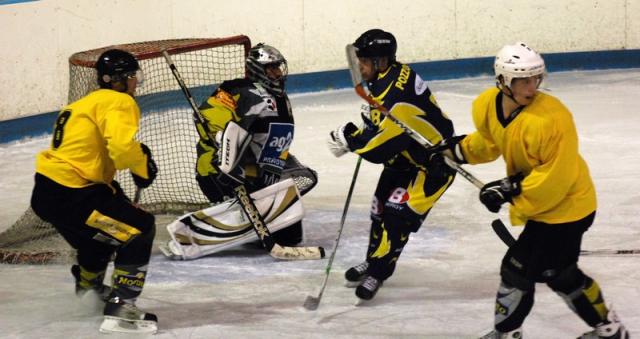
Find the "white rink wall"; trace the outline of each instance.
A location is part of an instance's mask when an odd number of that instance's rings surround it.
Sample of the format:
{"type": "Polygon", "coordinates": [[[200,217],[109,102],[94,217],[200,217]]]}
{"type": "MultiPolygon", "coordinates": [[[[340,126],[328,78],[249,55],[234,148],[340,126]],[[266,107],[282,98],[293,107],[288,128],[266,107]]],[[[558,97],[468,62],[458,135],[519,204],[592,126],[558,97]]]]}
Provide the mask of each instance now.
{"type": "Polygon", "coordinates": [[[263,41],[278,47],[289,60],[290,72],[295,74],[346,68],[344,57],[344,45],[352,41],[366,29],[377,27],[393,32],[399,42],[398,58],[404,62],[415,62],[491,56],[504,44],[520,40],[525,41],[542,53],[632,49],[640,49],[640,0],[495,0],[489,1],[455,0],[388,1],[380,2],[345,0],[312,1],[308,0],[231,1],[225,0],[105,0],[101,1],[55,0],[29,1],[0,1],[0,59],[4,64],[0,71],[0,121],[58,110],[66,101],[68,85],[68,57],[75,52],[115,44],[151,40],[194,37],[221,37],[242,34],[248,35],[254,43],[263,41]]]}

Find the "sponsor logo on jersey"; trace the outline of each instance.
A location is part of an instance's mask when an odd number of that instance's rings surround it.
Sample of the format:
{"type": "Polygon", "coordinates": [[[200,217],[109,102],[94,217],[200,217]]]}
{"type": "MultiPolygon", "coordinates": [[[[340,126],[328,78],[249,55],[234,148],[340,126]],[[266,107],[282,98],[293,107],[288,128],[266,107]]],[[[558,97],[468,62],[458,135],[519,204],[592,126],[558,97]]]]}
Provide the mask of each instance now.
{"type": "Polygon", "coordinates": [[[292,123],[269,123],[269,129],[266,141],[263,146],[259,158],[258,163],[261,164],[273,166],[281,170],[284,168],[288,156],[289,148],[293,139],[294,127],[292,123]]]}

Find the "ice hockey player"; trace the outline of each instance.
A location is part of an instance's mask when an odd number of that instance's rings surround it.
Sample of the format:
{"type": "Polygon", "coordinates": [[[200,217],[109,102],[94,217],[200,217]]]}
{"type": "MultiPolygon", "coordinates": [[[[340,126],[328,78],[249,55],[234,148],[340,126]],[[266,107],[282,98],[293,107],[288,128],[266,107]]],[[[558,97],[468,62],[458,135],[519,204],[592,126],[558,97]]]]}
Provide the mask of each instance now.
{"type": "MultiPolygon", "coordinates": [[[[304,194],[317,184],[317,176],[315,171],[302,165],[289,151],[294,135],[294,119],[290,102],[285,87],[288,71],[287,61],[277,48],[260,43],[250,49],[246,62],[247,78],[224,81],[199,108],[207,123],[206,127],[212,134],[222,136],[220,142],[226,147],[240,150],[235,156],[234,164],[224,166],[220,165],[230,159],[221,159],[221,147],[218,142],[209,138],[203,126],[196,126],[201,137],[197,145],[197,181],[203,193],[214,203],[221,202],[234,196],[233,188],[239,184],[244,184],[250,193],[276,183],[282,179],[301,174],[312,182],[300,193],[304,194]],[[237,132],[229,133],[230,129],[224,129],[231,125],[237,132]]],[[[301,221],[273,234],[275,241],[281,245],[290,246],[300,243],[303,239],[303,231],[301,221]]]]}
{"type": "MultiPolygon", "coordinates": [[[[455,173],[444,164],[441,157],[430,160],[424,147],[415,141],[378,109],[372,107],[362,114],[363,126],[359,127],[350,122],[339,127],[330,133],[329,148],[337,158],[348,152],[353,152],[370,162],[384,164],[373,198],[371,213],[372,220],[366,260],[346,271],[347,286],[356,287],[355,295],[361,299],[368,300],[373,298],[384,281],[393,274],[399,257],[412,232],[417,232],[432,207],[452,183],[455,173]]],[[[454,135],[453,124],[442,112],[424,80],[407,65],[396,61],[396,39],[391,33],[378,29],[372,29],[363,33],[354,43],[361,73],[374,100],[390,111],[392,115],[435,144],[454,135]]]]}
{"type": "Polygon", "coordinates": [[[522,338],[522,323],[533,307],[536,282],[545,283],[560,296],[579,317],[594,329],[579,338],[609,338],[622,339],[630,337],[612,309],[607,308],[599,284],[577,267],[582,237],[594,221],[596,208],[596,194],[586,163],[579,153],[577,132],[570,111],[556,98],[538,90],[545,76],[545,64],[541,55],[522,42],[504,46],[497,54],[494,65],[497,86],[481,93],[472,104],[472,117],[477,130],[471,134],[445,140],[440,146],[450,157],[459,163],[479,164],[492,161],[502,156],[506,164],[507,177],[487,184],[480,191],[479,200],[492,212],[497,213],[503,203],[510,203],[511,225],[526,225],[515,244],[508,249],[502,261],[500,272],[501,280],[496,299],[494,330],[483,338],[522,338]]]}
{"type": "Polygon", "coordinates": [[[155,231],[154,216],[134,206],[114,179],[116,170],[129,169],[137,186],[141,188],[148,187],[154,180],[157,170],[148,147],[134,139],[139,126],[140,110],[133,96],[142,76],[136,58],[126,51],[111,49],[101,54],[96,64],[99,89],[61,109],[54,126],[51,147],[37,155],[35,182],[31,202],[32,208],[39,217],[52,224],[70,245],[77,250],[77,263],[71,270],[76,282],[76,294],[83,298],[101,298],[104,303],[104,319],[99,329],[103,332],[137,332],[152,333],[157,330],[157,317],[136,307],[135,302],[143,289],[155,231]],[[108,264],[114,254],[113,286],[105,286],[103,282],[108,264]]]}

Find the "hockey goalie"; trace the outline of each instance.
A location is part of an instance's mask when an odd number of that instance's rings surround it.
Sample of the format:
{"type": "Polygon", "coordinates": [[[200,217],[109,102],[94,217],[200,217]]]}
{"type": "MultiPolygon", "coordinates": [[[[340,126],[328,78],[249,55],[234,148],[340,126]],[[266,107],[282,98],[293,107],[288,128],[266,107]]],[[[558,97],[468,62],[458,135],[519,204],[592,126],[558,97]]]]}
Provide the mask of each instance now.
{"type": "Polygon", "coordinates": [[[290,102],[284,88],[287,74],[287,62],[278,49],[264,44],[258,44],[251,49],[246,60],[247,78],[224,81],[199,108],[207,126],[195,123],[200,136],[197,146],[198,159],[196,179],[202,191],[214,205],[208,208],[182,216],[167,226],[171,240],[161,248],[164,254],[174,259],[194,259],[259,239],[251,222],[233,191],[239,185],[246,187],[255,206],[277,243],[286,246],[296,245],[303,240],[302,220],[304,212],[300,197],[314,187],[317,182],[316,172],[302,165],[289,151],[294,132],[294,121],[290,102]],[[215,140],[211,140],[210,135],[215,135],[215,140]]]}

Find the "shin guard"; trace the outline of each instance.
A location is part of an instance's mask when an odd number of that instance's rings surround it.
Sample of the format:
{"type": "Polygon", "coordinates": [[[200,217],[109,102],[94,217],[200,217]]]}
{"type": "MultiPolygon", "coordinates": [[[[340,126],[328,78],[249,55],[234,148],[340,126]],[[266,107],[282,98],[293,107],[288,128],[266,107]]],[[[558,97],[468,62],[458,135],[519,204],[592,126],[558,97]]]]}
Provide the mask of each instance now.
{"type": "Polygon", "coordinates": [[[495,313],[495,329],[500,332],[507,333],[516,329],[520,328],[526,317],[529,313],[533,305],[534,300],[533,291],[526,291],[510,285],[503,281],[501,281],[496,298],[495,313]]]}

